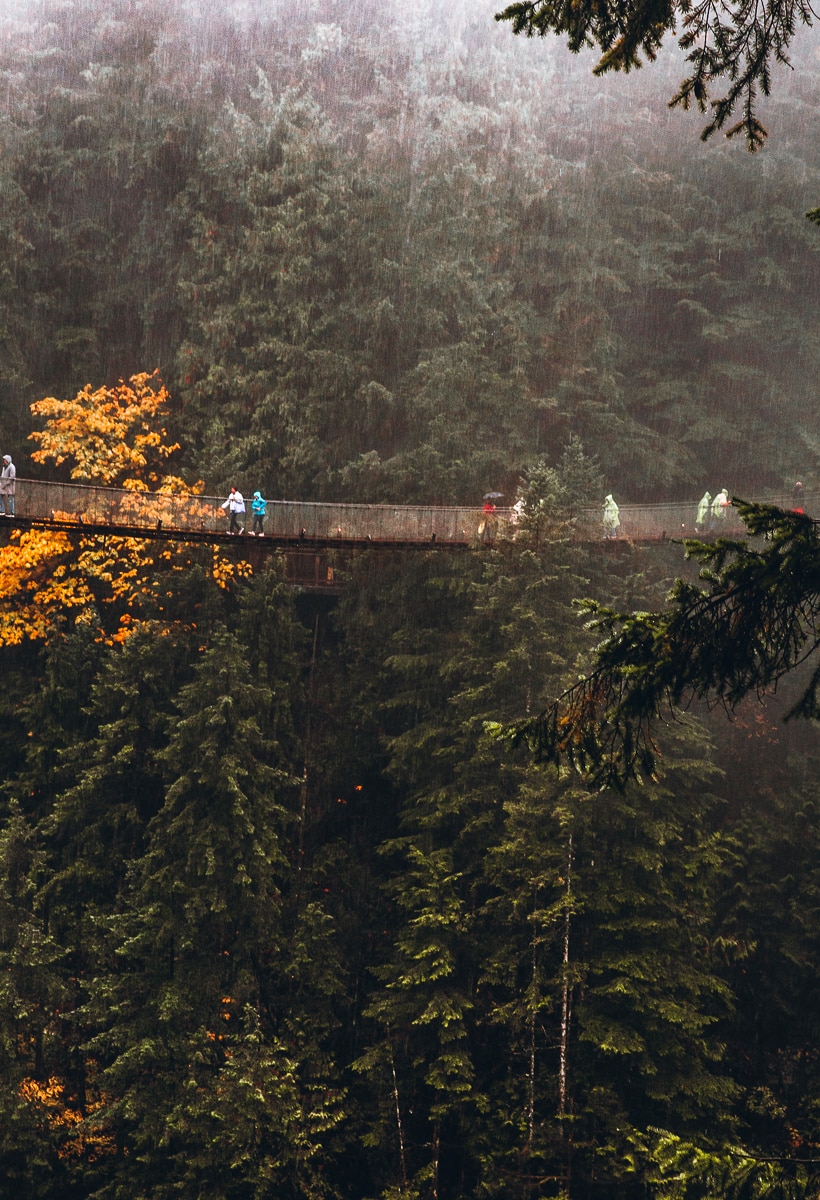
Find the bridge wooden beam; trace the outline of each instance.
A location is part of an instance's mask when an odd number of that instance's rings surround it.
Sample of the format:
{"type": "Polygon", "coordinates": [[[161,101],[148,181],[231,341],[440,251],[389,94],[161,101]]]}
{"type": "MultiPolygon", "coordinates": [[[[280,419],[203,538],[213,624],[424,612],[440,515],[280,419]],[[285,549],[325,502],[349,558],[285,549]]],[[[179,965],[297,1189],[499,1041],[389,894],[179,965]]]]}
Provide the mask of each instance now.
{"type": "Polygon", "coordinates": [[[368,537],[327,536],[266,534],[262,536],[254,536],[246,532],[240,535],[218,530],[183,530],[167,527],[159,523],[155,526],[110,524],[90,522],[80,519],[73,521],[55,518],[18,515],[12,517],[0,517],[0,532],[23,528],[47,528],[87,536],[115,536],[142,540],[199,544],[214,544],[249,551],[268,552],[283,548],[324,549],[338,548],[353,549],[368,549],[465,550],[471,545],[467,540],[432,538],[426,541],[403,539],[383,539],[368,537]]]}

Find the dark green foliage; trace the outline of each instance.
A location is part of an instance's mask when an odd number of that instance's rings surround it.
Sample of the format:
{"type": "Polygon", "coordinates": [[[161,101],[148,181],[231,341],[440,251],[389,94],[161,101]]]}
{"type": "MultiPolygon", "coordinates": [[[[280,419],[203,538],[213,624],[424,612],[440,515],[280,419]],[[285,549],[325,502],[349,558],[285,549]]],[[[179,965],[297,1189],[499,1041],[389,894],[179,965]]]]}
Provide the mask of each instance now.
{"type": "Polygon", "coordinates": [[[653,1164],[652,1178],[658,1194],[666,1200],[687,1200],[716,1195],[732,1200],[803,1200],[816,1194],[818,1180],[815,1163],[789,1162],[756,1157],[743,1147],[730,1144],[718,1151],[706,1149],[663,1131],[657,1131],[650,1140],[648,1156],[653,1164]]]}
{"type": "MultiPolygon", "coordinates": [[[[739,702],[731,727],[708,715],[641,722],[708,683],[736,701],[753,680],[775,681],[813,641],[815,530],[809,521],[748,509],[764,541],[690,550],[705,577],[679,585],[672,609],[657,615],[681,556],[677,548],[572,547],[564,542],[577,504],[700,495],[705,485],[781,489],[820,468],[815,426],[817,238],[800,215],[819,187],[811,57],[770,113],[785,126],[754,165],[724,145],[697,159],[638,77],[577,89],[562,55],[513,43],[491,24],[492,6],[270,1],[247,23],[191,5],[47,1],[4,29],[0,242],[0,401],[5,437],[24,448],[30,399],[159,365],[171,390],[184,474],[216,492],[232,481],[275,497],[477,502],[490,489],[524,504],[514,539],[468,554],[334,555],[341,594],[293,596],[280,563],[223,593],[197,567],[164,573],[162,605],[124,645],[104,646],[91,628],[66,626],[49,651],[4,648],[0,710],[0,1194],[10,1200],[133,1200],[133,1196],[281,1200],[394,1197],[598,1200],[810,1193],[818,1132],[816,745],[811,721],[782,727],[739,702]],[[612,687],[611,723],[566,752],[623,788],[595,791],[493,736],[573,688],[592,651],[571,602],[591,593],[612,687]],[[655,732],[663,740],[663,779],[653,779],[655,732]],[[753,634],[779,622],[780,644],[753,634]]],[[[789,708],[812,711],[815,679],[783,677],[789,708]]]]}
{"type": "MultiPolygon", "coordinates": [[[[674,720],[674,710],[698,697],[733,709],[749,692],[764,693],[817,649],[820,543],[815,522],[804,515],[734,500],[751,536],[763,539],[762,548],[720,539],[713,543],[685,542],[688,557],[700,565],[699,584],[681,579],[673,586],[667,610],[622,614],[590,601],[582,607],[593,616],[589,626],[605,635],[588,675],[536,718],[518,724],[511,732],[514,739],[525,738],[543,761],[565,761],[590,774],[596,783],[621,786],[631,777],[654,777],[657,751],[653,726],[666,714],[674,720]]],[[[820,667],[811,676],[789,716],[817,717],[820,667]]]]}
{"type": "Polygon", "coordinates": [[[164,802],[148,825],[145,850],[132,870],[122,912],[109,920],[117,962],[108,978],[97,979],[91,1002],[109,1016],[110,1028],[93,1041],[106,1066],[102,1078],[118,1099],[107,1112],[107,1122],[129,1149],[123,1195],[134,1185],[135,1163],[143,1163],[143,1186],[155,1195],[172,1195],[181,1187],[198,1189],[207,1181],[212,1195],[233,1196],[249,1186],[264,1195],[268,1186],[309,1188],[322,1135],[340,1119],[340,1108],[320,1057],[314,1062],[311,1049],[322,1032],[288,1020],[290,979],[297,979],[290,938],[305,939],[312,955],[328,936],[317,913],[305,910],[292,930],[288,844],[293,815],[286,800],[296,792],[271,732],[272,692],[249,680],[249,667],[232,637],[218,636],[179,697],[179,714],[162,758],[166,782],[164,802]]]}
{"type": "MultiPolygon", "coordinates": [[[[543,1195],[640,1197],[665,1168],[656,1126],[687,1151],[723,1156],[722,1144],[787,1156],[816,1137],[814,794],[809,761],[794,782],[773,737],[771,771],[746,779],[743,739],[715,750],[702,723],[682,718],[666,736],[664,782],[593,793],[493,737],[487,724],[539,709],[574,673],[585,642],[571,599],[591,586],[589,569],[620,603],[652,600],[670,568],[664,553],[631,553],[602,565],[584,548],[541,546],[525,527],[517,541],[467,556],[362,557],[335,612],[303,596],[304,628],[297,628],[276,569],[244,586],[207,642],[169,626],[106,650],[75,632],[31,696],[55,698],[41,759],[35,739],[5,788],[25,800],[28,778],[40,780],[30,819],[12,803],[4,822],[3,928],[4,1168],[21,1195],[164,1196],[202,1192],[227,1198],[349,1196],[530,1197],[544,1177],[543,1195]]],[[[559,468],[534,471],[546,494],[568,494],[584,455],[573,452],[559,468]]],[[[692,1161],[686,1186],[697,1189],[701,1161],[692,1161]]]]}
{"type": "Polygon", "coordinates": [[[236,481],[273,497],[475,502],[488,489],[514,495],[521,475],[541,457],[554,464],[574,436],[606,466],[607,486],[652,498],[702,490],[707,475],[747,494],[810,474],[819,464],[810,415],[820,350],[811,322],[820,247],[800,215],[819,180],[810,120],[815,74],[809,57],[773,115],[789,125],[760,168],[719,147],[705,160],[669,135],[640,79],[579,88],[559,54],[528,55],[492,25],[492,5],[485,1],[486,29],[447,11],[417,26],[398,2],[329,14],[278,0],[252,25],[185,9],[176,22],[163,7],[83,3],[81,15],[49,1],[25,28],[9,19],[0,68],[8,101],[1,118],[4,274],[0,284],[0,411],[23,475],[30,401],[159,366],[174,399],[173,428],[184,445],[182,472],[216,492],[236,481]]]}
{"type": "Polygon", "coordinates": [[[750,700],[740,706],[730,724],[722,713],[713,721],[721,742],[719,759],[725,771],[724,789],[736,844],[735,859],[728,877],[723,908],[722,935],[736,950],[728,957],[726,977],[736,998],[736,1016],[723,1030],[735,1078],[743,1090],[740,1112],[751,1143],[761,1154],[783,1159],[812,1157],[817,1135],[817,1086],[814,1069],[818,1009],[815,972],[808,965],[814,961],[818,924],[817,894],[816,743],[813,726],[799,721],[784,726],[777,715],[789,702],[778,698],[780,703],[750,700]],[[758,984],[763,977],[772,981],[764,990],[758,984]]]}
{"type": "Polygon", "coordinates": [[[419,1194],[458,1194],[456,1179],[471,1194],[527,1194],[527,1181],[546,1174],[586,1188],[594,1174],[618,1179],[617,1154],[631,1127],[641,1128],[672,1088],[677,1101],[667,1114],[685,1127],[720,1111],[735,1089],[719,1065],[721,1050],[713,1028],[731,1000],[712,963],[706,937],[726,849],[708,828],[714,805],[701,735],[690,727],[677,755],[674,782],[649,794],[597,800],[516,757],[512,762],[483,728],[489,715],[537,703],[550,679],[565,673],[573,623],[569,598],[580,584],[569,561],[545,571],[545,560],[507,548],[484,565],[444,572],[434,560],[414,575],[404,619],[382,613],[385,681],[393,680],[384,722],[389,731],[390,772],[404,799],[398,832],[382,845],[384,889],[392,903],[394,932],[366,1011],[372,1033],[355,1066],[376,1081],[378,1105],[371,1113],[366,1142],[382,1152],[381,1172],[419,1194]],[[683,890],[689,891],[689,921],[681,925],[679,903],[683,890]]]}
{"type": "Polygon", "coordinates": [[[59,1136],[50,1126],[43,1108],[29,1101],[23,1091],[27,1081],[46,1078],[60,1066],[59,1012],[63,994],[60,950],[43,927],[35,911],[37,880],[43,873],[44,861],[28,823],[14,804],[4,817],[0,838],[0,1060],[3,1087],[0,1091],[0,1171],[4,1196],[16,1195],[27,1200],[52,1194],[60,1174],[55,1162],[59,1136]]]}

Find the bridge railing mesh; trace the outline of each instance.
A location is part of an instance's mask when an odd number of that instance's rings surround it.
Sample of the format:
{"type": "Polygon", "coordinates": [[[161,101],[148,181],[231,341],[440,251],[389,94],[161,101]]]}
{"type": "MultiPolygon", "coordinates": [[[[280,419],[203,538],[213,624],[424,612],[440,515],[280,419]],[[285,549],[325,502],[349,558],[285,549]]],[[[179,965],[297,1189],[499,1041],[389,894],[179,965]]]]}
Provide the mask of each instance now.
{"type": "MultiPolygon", "coordinates": [[[[659,540],[674,538],[723,537],[735,538],[745,536],[746,530],[736,510],[730,505],[718,516],[708,513],[700,525],[697,521],[697,503],[669,503],[671,504],[621,505],[619,515],[620,525],[616,531],[618,539],[659,540]]],[[[602,509],[580,509],[575,520],[574,539],[586,541],[606,538],[609,532],[604,527],[602,509]]],[[[792,508],[794,501],[785,497],[773,497],[765,502],[788,510],[792,508]]],[[[801,506],[810,515],[817,507],[806,500],[801,506]]]]}
{"type": "MultiPolygon", "coordinates": [[[[276,500],[268,502],[264,525],[265,535],[277,538],[355,541],[469,544],[478,541],[492,541],[497,537],[514,537],[519,526],[511,509],[500,509],[488,519],[482,508],[464,507],[345,504],[276,500]]],[[[194,495],[169,495],[70,483],[57,483],[18,479],[15,498],[17,514],[36,519],[55,519],[111,527],[177,530],[181,533],[218,534],[227,531],[228,515],[222,506],[225,498],[194,495]]],[[[701,527],[696,524],[697,503],[621,505],[617,539],[652,540],[704,536],[743,536],[745,529],[731,505],[721,519],[709,516],[701,527]]],[[[562,525],[562,535],[581,542],[606,539],[601,508],[583,508],[562,525]]],[[[806,497],[802,506],[810,516],[820,512],[820,497],[806,497]]],[[[249,532],[252,524],[251,502],[246,499],[246,512],[239,520],[249,532]]],[[[790,509],[794,501],[778,497],[766,501],[790,509]]]]}
{"type": "MultiPolygon", "coordinates": [[[[164,528],[196,533],[225,533],[229,518],[222,506],[225,498],[196,495],[168,495],[78,484],[42,482],[18,478],[15,497],[17,513],[31,518],[81,521],[87,524],[152,529],[161,523],[164,528]]],[[[276,537],[387,541],[433,541],[469,542],[477,537],[483,514],[480,508],[423,506],[343,504],[291,501],[269,501],[264,522],[264,534],[276,537]]],[[[240,524],[250,531],[252,520],[250,501],[246,500],[246,513],[239,515],[240,524]]]]}

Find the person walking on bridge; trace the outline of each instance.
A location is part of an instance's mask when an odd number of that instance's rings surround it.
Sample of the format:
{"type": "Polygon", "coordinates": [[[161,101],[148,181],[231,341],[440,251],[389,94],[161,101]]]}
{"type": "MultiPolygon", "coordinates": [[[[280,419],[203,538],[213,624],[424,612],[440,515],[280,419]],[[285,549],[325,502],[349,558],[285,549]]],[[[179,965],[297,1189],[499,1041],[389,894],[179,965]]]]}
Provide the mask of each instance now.
{"type": "Polygon", "coordinates": [[[263,521],[266,514],[267,502],[262,496],[260,490],[254,492],[251,505],[253,516],[252,536],[264,536],[263,525],[263,521]]]}
{"type": "Polygon", "coordinates": [[[612,494],[608,494],[605,499],[603,506],[603,520],[604,534],[607,539],[614,539],[618,537],[618,531],[620,527],[619,508],[614,499],[612,494]]]}
{"type": "Polygon", "coordinates": [[[228,510],[230,518],[228,532],[230,534],[240,534],[244,533],[244,524],[239,521],[239,514],[244,515],[246,510],[244,498],[237,488],[231,487],[229,496],[221,506],[224,509],[228,510]]]}
{"type": "Polygon", "coordinates": [[[8,497],[8,516],[15,517],[16,469],[9,454],[4,454],[2,461],[3,465],[0,474],[0,515],[6,515],[6,500],[8,497]]]}
{"type": "Polygon", "coordinates": [[[487,493],[484,498],[483,513],[483,518],[479,526],[479,531],[480,540],[483,545],[492,545],[496,534],[497,524],[495,499],[501,499],[501,493],[487,493]]]}
{"type": "Polygon", "coordinates": [[[697,508],[695,528],[696,533],[701,533],[705,532],[708,526],[709,516],[712,499],[710,492],[707,490],[704,494],[699,503],[697,508]]]}
{"type": "Polygon", "coordinates": [[[727,512],[730,502],[728,494],[728,490],[724,487],[714,498],[712,502],[711,511],[714,522],[714,527],[719,527],[726,522],[727,512]]]}

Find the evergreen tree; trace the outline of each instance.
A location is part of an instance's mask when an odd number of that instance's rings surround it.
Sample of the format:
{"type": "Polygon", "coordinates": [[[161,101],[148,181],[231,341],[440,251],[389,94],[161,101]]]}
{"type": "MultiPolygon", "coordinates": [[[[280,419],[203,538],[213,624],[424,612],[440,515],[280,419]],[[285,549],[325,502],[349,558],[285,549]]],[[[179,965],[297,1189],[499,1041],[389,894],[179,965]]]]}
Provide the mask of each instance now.
{"type": "Polygon", "coordinates": [[[62,1069],[59,1014],[62,1003],[61,954],[36,910],[36,887],[44,869],[44,858],[17,803],[7,804],[0,832],[0,994],[0,1051],[3,1083],[0,1092],[0,1168],[3,1194],[32,1200],[50,1195],[65,1182],[58,1155],[73,1131],[62,1118],[59,1091],[52,1082],[62,1069]]]}
{"type": "MultiPolygon", "coordinates": [[[[675,583],[667,610],[622,614],[591,601],[585,605],[595,627],[608,635],[597,649],[593,671],[536,718],[523,721],[512,732],[513,738],[526,737],[543,760],[566,760],[602,781],[619,785],[634,775],[654,775],[657,752],[653,724],[662,714],[695,697],[722,701],[731,708],[751,693],[771,689],[818,647],[815,625],[819,547],[815,523],[803,514],[734,500],[752,536],[764,538],[763,548],[721,539],[714,543],[686,541],[687,554],[701,565],[700,578],[705,587],[681,578],[675,583]]],[[[820,669],[815,669],[788,716],[817,716],[820,669]]]]}
{"type": "Polygon", "coordinates": [[[323,1061],[311,1063],[307,1049],[288,1029],[288,962],[293,953],[287,914],[291,871],[288,861],[288,832],[293,820],[286,799],[294,784],[270,730],[271,694],[268,686],[251,682],[249,667],[234,639],[224,633],[204,653],[194,681],[179,693],[179,714],[161,757],[168,775],[164,803],[149,825],[145,852],[133,865],[126,905],[109,921],[120,966],[99,982],[92,1003],[107,1013],[108,1028],[91,1042],[105,1064],[104,1079],[112,1094],[106,1121],[127,1153],[111,1195],[132,1195],[135,1177],[156,1196],[206,1187],[212,1195],[312,1195],[322,1157],[322,1137],[340,1118],[340,1098],[323,1061]]]}
{"type": "Polygon", "coordinates": [[[434,575],[416,583],[403,621],[390,636],[383,671],[401,681],[400,706],[389,709],[391,772],[404,798],[399,835],[385,842],[386,888],[394,904],[392,947],[374,971],[378,981],[367,1010],[374,1032],[357,1068],[374,1071],[378,1084],[368,1142],[378,1149],[385,1178],[420,1195],[529,1194],[538,1178],[560,1178],[571,1193],[623,1185],[621,1158],[662,1107],[681,1126],[728,1120],[734,1089],[721,1068],[716,1023],[731,1001],[707,949],[727,850],[712,834],[711,770],[697,729],[688,730],[666,789],[596,798],[516,758],[510,761],[484,727],[492,715],[539,703],[545,680],[565,674],[574,623],[569,600],[578,582],[570,571],[508,547],[495,553],[457,606],[438,613],[443,582],[434,575]],[[678,921],[682,904],[689,905],[689,924],[678,921]],[[556,630],[564,630],[563,652],[556,650],[556,630]]]}

